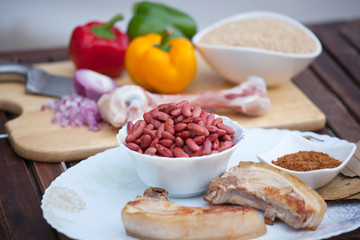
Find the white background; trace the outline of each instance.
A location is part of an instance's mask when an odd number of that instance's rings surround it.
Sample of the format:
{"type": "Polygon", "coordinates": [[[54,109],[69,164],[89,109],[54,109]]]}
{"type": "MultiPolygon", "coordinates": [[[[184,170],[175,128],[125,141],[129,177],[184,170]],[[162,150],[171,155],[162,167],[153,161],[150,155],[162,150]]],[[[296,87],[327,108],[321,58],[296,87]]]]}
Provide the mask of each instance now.
{"type": "MultiPolygon", "coordinates": [[[[118,13],[122,13],[126,19],[116,25],[122,30],[126,32],[126,27],[132,15],[132,4],[137,0],[0,0],[0,52],[4,52],[16,50],[41,49],[67,46],[71,33],[75,26],[84,24],[91,20],[107,21],[113,16],[118,13]]],[[[360,18],[360,0],[354,0],[242,0],[181,0],[177,1],[165,0],[159,1],[184,11],[192,16],[197,23],[199,30],[222,18],[242,12],[252,10],[265,10],[272,11],[284,14],[294,18],[304,23],[317,23],[342,20],[350,20],[356,18],[360,18]]]]}

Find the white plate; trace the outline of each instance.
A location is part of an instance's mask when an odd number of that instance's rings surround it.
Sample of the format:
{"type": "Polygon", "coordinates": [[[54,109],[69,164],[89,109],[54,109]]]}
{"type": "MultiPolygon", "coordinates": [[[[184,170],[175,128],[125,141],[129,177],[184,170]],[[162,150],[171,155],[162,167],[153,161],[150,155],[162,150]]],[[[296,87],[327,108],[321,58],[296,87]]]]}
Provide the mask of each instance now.
{"type": "MultiPolygon", "coordinates": [[[[118,147],[95,155],[71,168],[62,174],[47,188],[43,197],[41,206],[44,217],[53,228],[69,237],[79,239],[133,239],[126,235],[121,218],[121,211],[127,202],[134,200],[137,195],[142,195],[146,187],[137,176],[133,164],[125,151],[118,147]]],[[[258,239],[315,239],[326,238],[356,229],[360,226],[360,201],[349,201],[328,202],[328,208],[322,222],[316,231],[296,231],[280,221],[276,221],[273,226],[267,226],[267,234],[258,239]]],[[[266,152],[273,148],[277,143],[289,130],[267,129],[246,129],[245,134],[245,139],[242,146],[232,155],[228,168],[237,165],[239,161],[251,161],[258,162],[256,155],[262,152],[266,152]]],[[[190,206],[208,206],[202,199],[203,195],[197,197],[187,198],[169,198],[179,204],[190,206]]],[[[336,145],[345,141],[325,135],[320,135],[310,132],[304,132],[292,131],[298,134],[309,135],[322,140],[324,144],[336,145]]],[[[258,213],[262,218],[262,211],[258,213]]]]}

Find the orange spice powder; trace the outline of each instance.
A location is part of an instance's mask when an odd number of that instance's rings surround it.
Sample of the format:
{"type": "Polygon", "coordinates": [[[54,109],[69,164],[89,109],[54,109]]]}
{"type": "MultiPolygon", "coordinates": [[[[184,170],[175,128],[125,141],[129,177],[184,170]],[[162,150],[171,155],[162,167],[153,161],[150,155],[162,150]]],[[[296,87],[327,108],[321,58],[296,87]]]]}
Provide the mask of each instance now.
{"type": "Polygon", "coordinates": [[[339,166],[342,162],[329,156],[328,154],[320,152],[312,151],[301,151],[292,154],[288,154],[278,158],[277,161],[272,160],[272,163],[280,167],[295,171],[308,171],[327,168],[335,168],[339,166]]]}

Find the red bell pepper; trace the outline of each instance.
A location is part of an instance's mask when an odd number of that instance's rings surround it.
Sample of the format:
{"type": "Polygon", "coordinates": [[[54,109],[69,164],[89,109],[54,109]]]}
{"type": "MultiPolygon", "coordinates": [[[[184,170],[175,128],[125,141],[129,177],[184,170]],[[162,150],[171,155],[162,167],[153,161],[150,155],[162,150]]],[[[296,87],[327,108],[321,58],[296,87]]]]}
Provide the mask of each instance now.
{"type": "Polygon", "coordinates": [[[69,46],[69,54],[77,69],[84,68],[92,70],[112,77],[116,77],[120,75],[124,69],[124,59],[126,50],[129,43],[129,38],[127,34],[121,32],[117,27],[113,26],[116,21],[124,19],[121,15],[117,15],[107,23],[105,23],[94,21],[82,26],[77,26],[74,30],[72,34],[69,46]]]}

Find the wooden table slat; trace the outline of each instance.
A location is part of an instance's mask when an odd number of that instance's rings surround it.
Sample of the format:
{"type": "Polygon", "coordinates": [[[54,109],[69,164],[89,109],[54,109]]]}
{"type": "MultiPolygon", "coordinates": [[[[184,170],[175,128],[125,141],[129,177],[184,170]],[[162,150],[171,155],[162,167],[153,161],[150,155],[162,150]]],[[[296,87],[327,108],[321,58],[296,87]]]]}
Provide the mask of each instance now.
{"type": "Polygon", "coordinates": [[[338,136],[349,141],[355,142],[359,139],[360,133],[360,126],[352,117],[339,100],[332,94],[328,91],[322,82],[318,79],[314,73],[309,70],[306,70],[297,76],[294,81],[304,92],[324,113],[327,117],[327,123],[338,136]]]}
{"type": "Polygon", "coordinates": [[[32,162],[33,167],[36,174],[37,180],[38,181],[41,193],[43,195],[45,190],[51,183],[57,177],[62,173],[64,172],[64,170],[61,164],[62,163],[55,163],[51,164],[39,162],[32,162]]]}
{"type": "MultiPolygon", "coordinates": [[[[323,52],[314,62],[311,67],[316,73],[337,96],[343,103],[350,112],[355,116],[358,122],[360,119],[360,89],[355,82],[352,81],[342,70],[329,56],[326,52],[323,52]]],[[[317,94],[321,95],[323,93],[319,91],[317,94]]]]}
{"type": "Polygon", "coordinates": [[[13,52],[5,52],[0,54],[0,59],[15,62],[29,64],[29,63],[48,62],[60,61],[69,59],[68,50],[65,48],[60,48],[58,49],[50,49],[32,50],[13,52]]]}
{"type": "Polygon", "coordinates": [[[5,121],[6,123],[7,119],[4,113],[3,112],[1,113],[0,111],[0,134],[6,134],[5,125],[5,121]]]}
{"type": "MultiPolygon", "coordinates": [[[[342,24],[330,24],[326,25],[316,26],[311,28],[319,38],[322,44],[324,49],[333,57],[344,70],[346,72],[352,77],[357,84],[360,84],[360,70],[359,72],[360,64],[360,56],[357,49],[340,33],[339,35],[342,24]]],[[[360,29],[356,29],[359,33],[360,29]]]]}
{"type": "Polygon", "coordinates": [[[6,215],[5,210],[6,212],[5,206],[4,208],[3,204],[0,204],[0,239],[11,239],[10,228],[6,220],[6,215]]]}
{"type": "Polygon", "coordinates": [[[353,21],[349,23],[344,24],[340,27],[340,31],[343,36],[351,42],[358,51],[360,51],[360,20],[356,21],[353,21]]]}
{"type": "MultiPolygon", "coordinates": [[[[55,237],[54,233],[44,218],[43,218],[39,203],[39,197],[31,180],[31,177],[29,173],[24,160],[15,154],[10,145],[7,139],[0,139],[0,150],[2,157],[0,164],[0,183],[1,181],[0,190],[1,193],[0,198],[2,213],[8,227],[7,232],[14,239],[54,239],[55,237]]],[[[6,239],[10,239],[8,235],[6,239]]]]}

